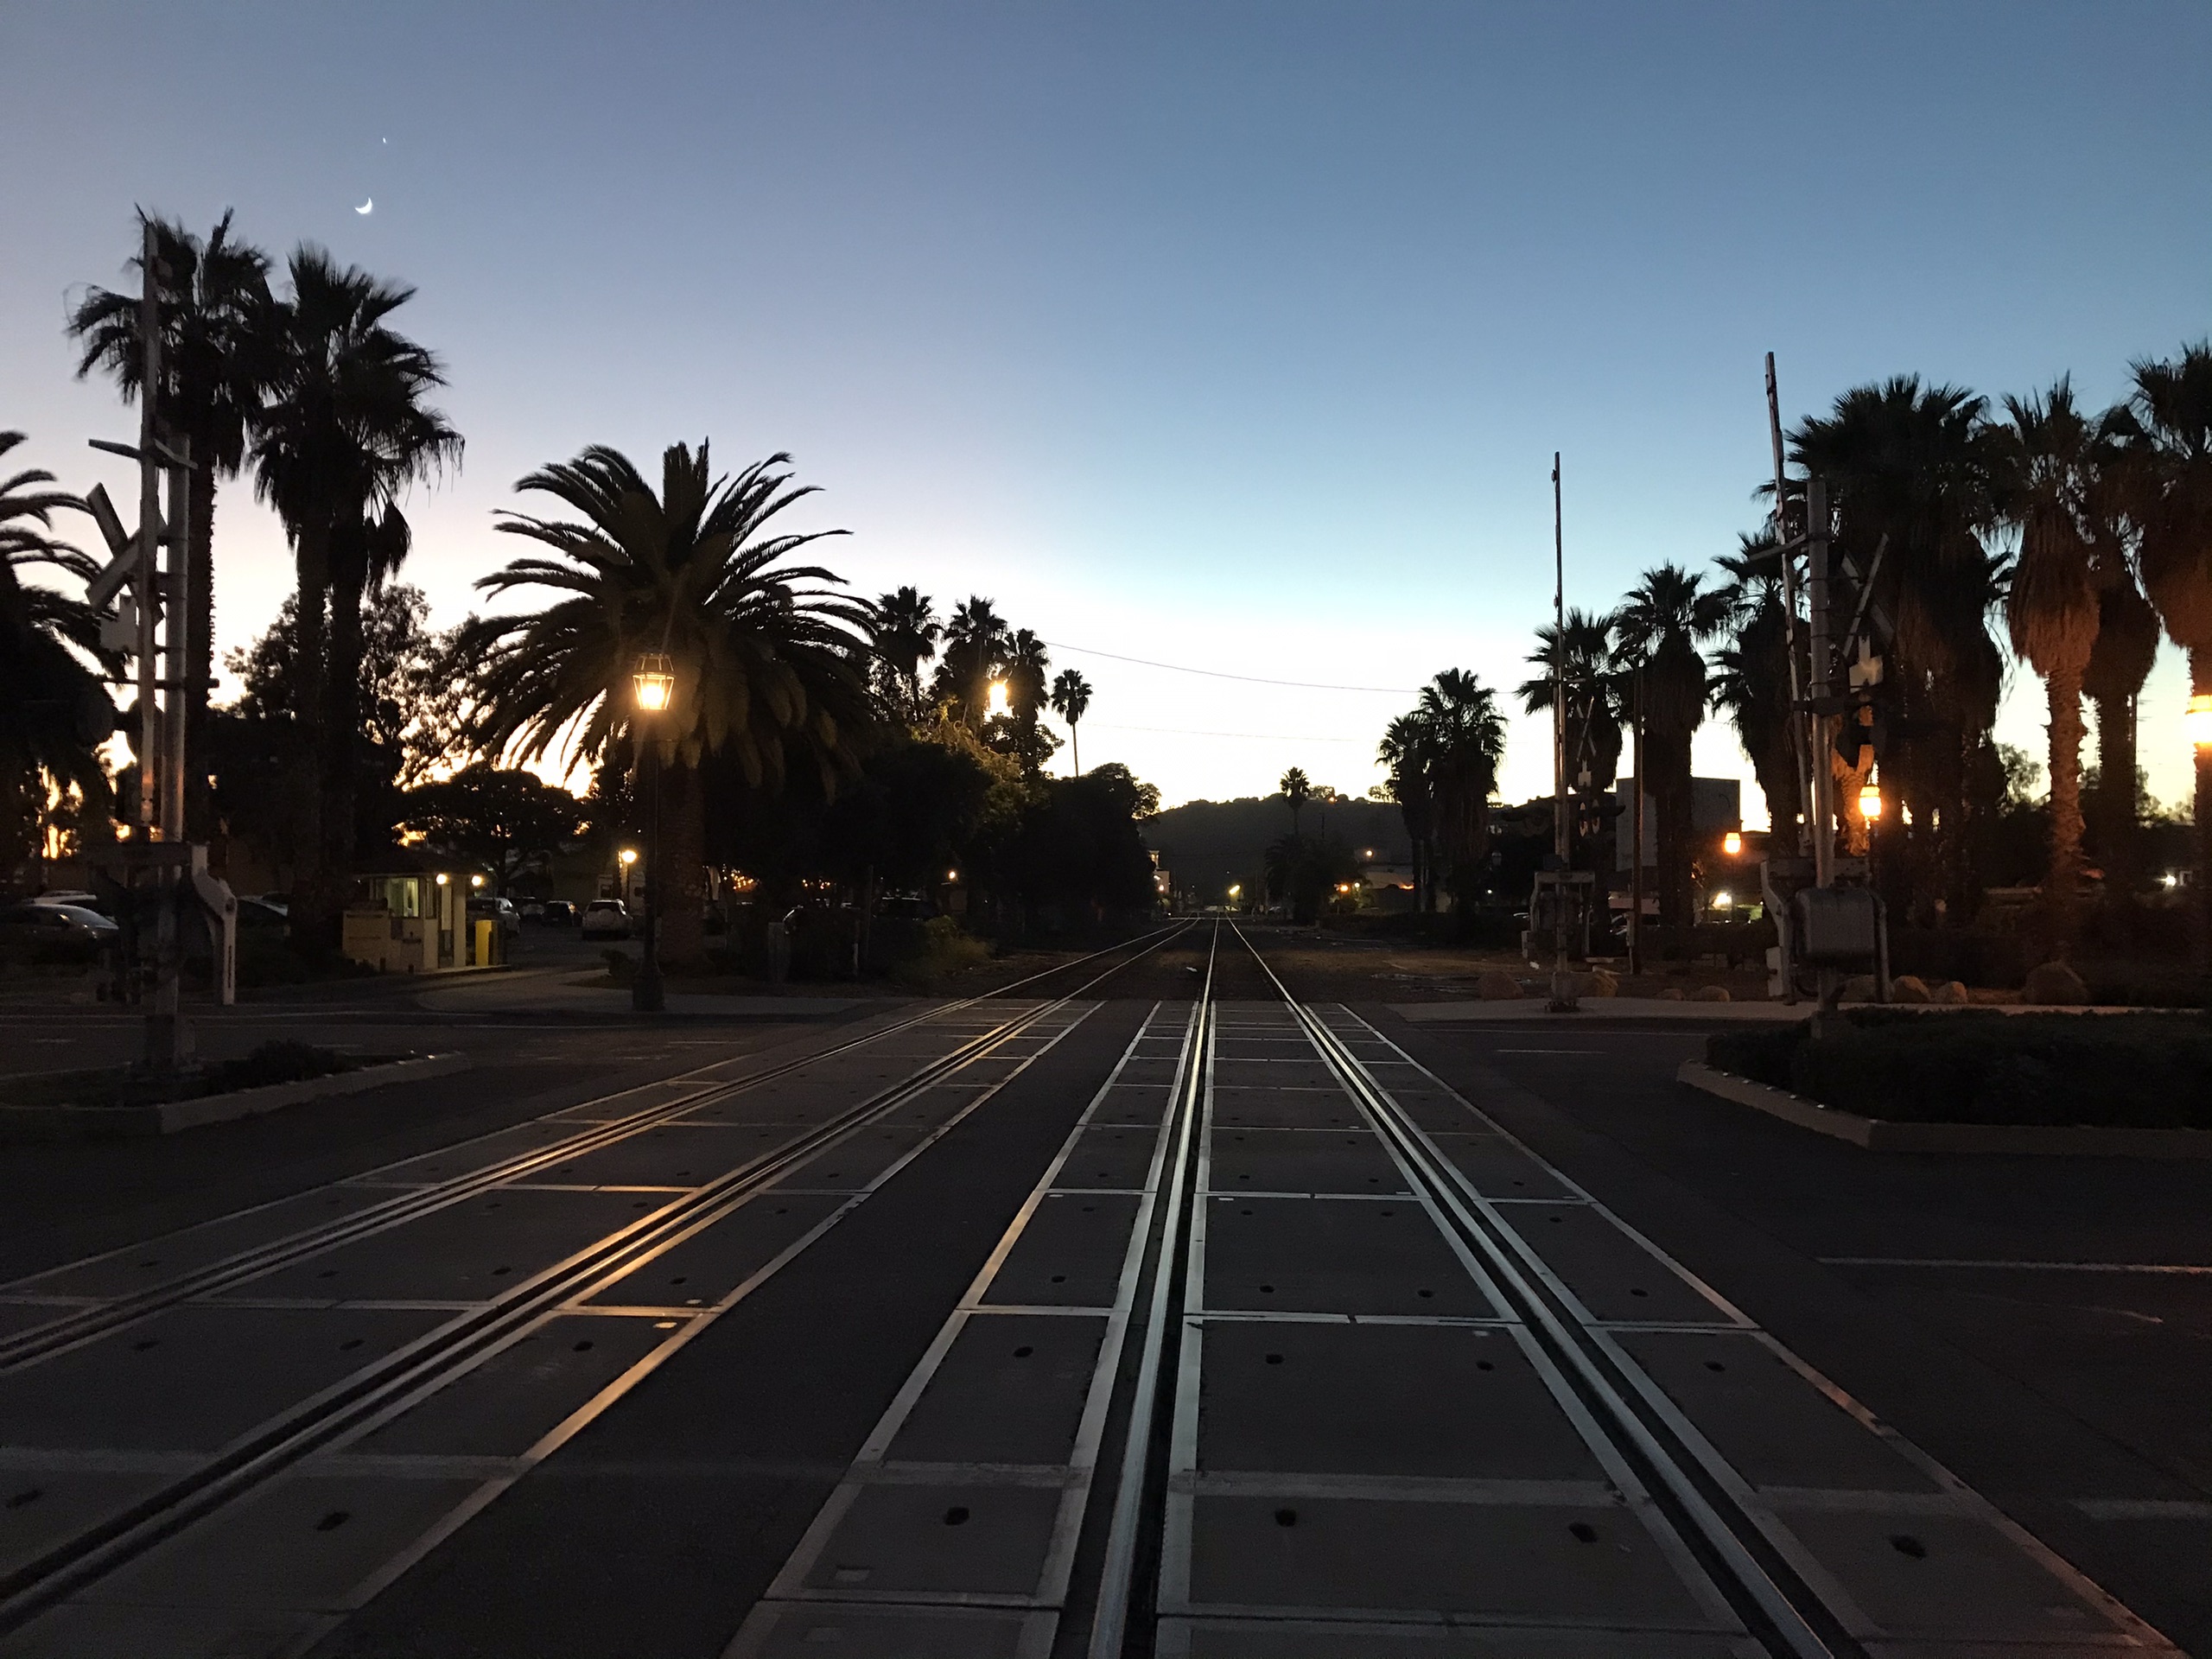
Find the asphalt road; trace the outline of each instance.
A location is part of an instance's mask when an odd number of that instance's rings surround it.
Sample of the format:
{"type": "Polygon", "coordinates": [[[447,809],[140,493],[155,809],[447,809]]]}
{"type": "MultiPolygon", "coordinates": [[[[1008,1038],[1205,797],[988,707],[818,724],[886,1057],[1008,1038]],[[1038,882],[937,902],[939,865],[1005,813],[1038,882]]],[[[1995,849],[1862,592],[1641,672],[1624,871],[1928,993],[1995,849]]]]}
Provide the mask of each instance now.
{"type": "MultiPolygon", "coordinates": [[[[1,1148],[0,1655],[1071,1654],[1125,1590],[1128,1653],[1787,1653],[1798,1611],[1826,1651],[1970,1655],[2212,1649],[2212,1165],[1866,1154],[1679,1089],[1670,1077],[1700,1034],[1577,1019],[1413,1027],[1380,1006],[1322,1004],[1300,1025],[1256,960],[1208,931],[1183,936],[1098,984],[1099,963],[972,1007],[873,1002],[801,1019],[746,1011],[647,1027],[594,1014],[432,1014],[402,998],[255,1007],[222,1033],[462,1047],[470,1071],[149,1143],[1,1148]],[[1651,1384],[1652,1464],[1571,1376],[1612,1354],[1651,1384]],[[1724,1512],[1711,1535],[1667,1481],[1675,1465],[1724,1512]],[[1730,1562],[1740,1547],[1783,1586],[1777,1612],[1730,1562]]],[[[96,1009],[41,1021],[39,1047],[83,1055],[125,1034],[96,1009]]]]}

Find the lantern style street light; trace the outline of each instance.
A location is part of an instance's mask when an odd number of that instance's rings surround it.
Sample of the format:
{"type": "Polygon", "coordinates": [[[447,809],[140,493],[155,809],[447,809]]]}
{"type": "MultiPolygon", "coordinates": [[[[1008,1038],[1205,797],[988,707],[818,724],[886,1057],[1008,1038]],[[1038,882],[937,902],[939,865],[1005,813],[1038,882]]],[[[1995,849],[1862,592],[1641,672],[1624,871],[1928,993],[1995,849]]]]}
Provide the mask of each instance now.
{"type": "Polygon", "coordinates": [[[1878,785],[1871,775],[1859,791],[1858,803],[1859,811],[1863,818],[1871,823],[1880,817],[1884,808],[1883,799],[1878,785]]]}
{"type": "MultiPolygon", "coordinates": [[[[657,1013],[665,1008],[664,991],[658,954],[658,929],[664,890],[661,821],[661,718],[671,711],[676,681],[671,660],[664,652],[641,653],[632,674],[637,709],[643,718],[649,810],[645,924],[640,966],[632,985],[633,1012],[657,1013]]],[[[636,855],[626,852],[626,861],[636,855]]]]}
{"type": "Polygon", "coordinates": [[[1730,857],[1740,856],[1743,847],[1742,835],[1737,830],[1729,830],[1724,834],[1722,845],[1725,855],[1730,857]]]}

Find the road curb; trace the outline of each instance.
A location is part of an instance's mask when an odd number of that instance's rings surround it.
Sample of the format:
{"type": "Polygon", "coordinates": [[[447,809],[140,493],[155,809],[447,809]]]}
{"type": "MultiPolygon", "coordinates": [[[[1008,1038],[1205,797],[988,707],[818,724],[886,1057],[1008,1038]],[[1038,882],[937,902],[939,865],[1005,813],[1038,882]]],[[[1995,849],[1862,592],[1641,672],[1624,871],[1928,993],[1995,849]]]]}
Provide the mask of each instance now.
{"type": "Polygon", "coordinates": [[[1710,1095],[1757,1109],[1795,1125],[1872,1151],[2120,1157],[2164,1160],[2212,1160],[2212,1132],[2189,1129],[1904,1122],[1875,1119],[1837,1109],[1691,1060],[1678,1067],[1677,1081],[1710,1095]]]}
{"type": "Polygon", "coordinates": [[[359,1092],[396,1083],[418,1081],[467,1070],[472,1063],[464,1052],[419,1056],[327,1076],[156,1104],[133,1107],[0,1106],[0,1141],[57,1141],[101,1138],[134,1138],[173,1134],[198,1127],[265,1114],[311,1100],[359,1092]]]}

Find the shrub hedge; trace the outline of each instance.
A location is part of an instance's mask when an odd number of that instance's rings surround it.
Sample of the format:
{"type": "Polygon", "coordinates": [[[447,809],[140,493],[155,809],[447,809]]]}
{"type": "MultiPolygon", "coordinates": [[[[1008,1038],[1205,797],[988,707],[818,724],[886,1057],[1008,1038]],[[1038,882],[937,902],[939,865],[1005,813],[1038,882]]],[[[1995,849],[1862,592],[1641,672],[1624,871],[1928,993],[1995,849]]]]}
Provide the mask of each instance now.
{"type": "Polygon", "coordinates": [[[1717,1068],[1866,1116],[1899,1122],[2212,1128],[2212,1020],[2178,1014],[2003,1014],[1985,1009],[1928,1014],[1877,1007],[1848,1010],[1840,1029],[1815,1041],[1808,1020],[1789,1027],[1726,1032],[1708,1038],[1707,1062],[1717,1068]]]}

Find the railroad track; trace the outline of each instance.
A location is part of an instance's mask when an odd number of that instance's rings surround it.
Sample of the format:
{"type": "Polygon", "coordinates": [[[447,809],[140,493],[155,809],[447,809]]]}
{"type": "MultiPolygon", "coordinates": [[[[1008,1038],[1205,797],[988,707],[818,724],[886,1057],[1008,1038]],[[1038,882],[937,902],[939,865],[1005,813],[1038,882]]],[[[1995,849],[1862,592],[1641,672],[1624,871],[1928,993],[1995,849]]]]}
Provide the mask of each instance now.
{"type": "MultiPolygon", "coordinates": [[[[166,1277],[160,1283],[69,1311],[0,1343],[0,1375],[27,1371],[189,1303],[203,1301],[628,1141],[776,1081],[1054,982],[1073,986],[1026,1005],[887,1084],[623,1224],[256,1425],[155,1491],[61,1537],[0,1573],[0,1635],[15,1630],[175,1535],[253,1493],[310,1457],[355,1440],[419,1404],[560,1312],[573,1308],[735,1211],[813,1160],[981,1064],[1020,1057],[850,1198],[711,1309],[681,1309],[676,1333],[591,1404],[595,1415],[967,1116],[1081,1020],[1080,999],[1182,935],[1188,925],[1173,925],[1010,984],[727,1082],[686,1073],[652,1087],[679,1092],[516,1156],[506,1157],[166,1277]]],[[[146,1248],[140,1244],[0,1287],[5,1295],[146,1248]]],[[[541,1456],[581,1422],[569,1422],[533,1452],[541,1456]]],[[[644,1091],[632,1090],[604,1099],[611,1106],[644,1091]]]]}
{"type": "Polygon", "coordinates": [[[725,1659],[785,1659],[823,1642],[1062,1659],[1264,1652],[1427,1653],[1447,1626],[1548,1651],[1843,1659],[1893,1651],[2175,1651],[2170,1643],[1348,1009],[1300,1003],[1235,927],[1217,928],[1193,1001],[1156,1007],[730,1646],[725,1659]],[[1007,1392],[1008,1358],[1082,1381],[1007,1392]]]}

